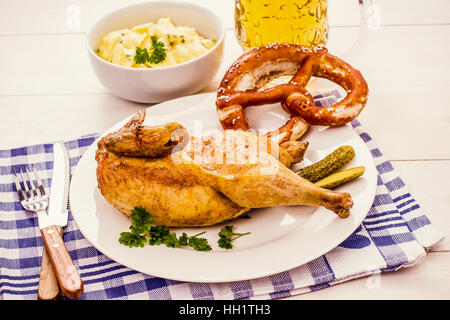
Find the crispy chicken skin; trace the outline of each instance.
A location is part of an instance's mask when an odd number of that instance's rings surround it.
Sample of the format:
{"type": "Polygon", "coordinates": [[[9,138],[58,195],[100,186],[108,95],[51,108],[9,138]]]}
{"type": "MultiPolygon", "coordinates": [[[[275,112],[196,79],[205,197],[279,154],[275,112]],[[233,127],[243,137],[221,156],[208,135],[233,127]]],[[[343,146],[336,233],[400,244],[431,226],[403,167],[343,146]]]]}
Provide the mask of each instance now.
{"type": "Polygon", "coordinates": [[[308,145],[297,141],[288,144],[286,149],[273,142],[266,136],[262,136],[249,132],[229,130],[202,137],[189,137],[187,131],[179,124],[171,123],[157,127],[142,126],[145,116],[145,109],[136,114],[122,129],[107,135],[98,142],[98,149],[96,153],[98,186],[105,199],[124,214],[129,215],[132,208],[141,206],[151,213],[156,224],[162,224],[172,227],[191,227],[212,225],[238,217],[253,208],[259,208],[286,205],[300,205],[323,206],[334,212],[343,218],[347,217],[353,204],[349,194],[320,188],[295,174],[289,167],[293,161],[300,161],[308,145]]]}

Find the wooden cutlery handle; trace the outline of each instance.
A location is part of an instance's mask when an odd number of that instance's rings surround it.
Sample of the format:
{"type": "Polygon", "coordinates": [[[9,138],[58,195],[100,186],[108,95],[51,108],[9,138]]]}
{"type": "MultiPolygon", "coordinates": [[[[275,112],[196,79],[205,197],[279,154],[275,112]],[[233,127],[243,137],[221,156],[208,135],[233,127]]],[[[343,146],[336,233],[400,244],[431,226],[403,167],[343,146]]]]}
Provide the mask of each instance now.
{"type": "Polygon", "coordinates": [[[54,225],[41,229],[42,237],[55,272],[62,292],[66,297],[73,299],[79,299],[83,292],[83,283],[77,271],[59,232],[58,227],[54,225]]]}
{"type": "MultiPolygon", "coordinates": [[[[60,294],[60,290],[59,286],[54,269],[48,254],[45,245],[43,248],[41,267],[39,282],[38,289],[38,300],[55,300],[59,298],[60,294]]],[[[58,230],[61,230],[60,226],[58,230]]]]}

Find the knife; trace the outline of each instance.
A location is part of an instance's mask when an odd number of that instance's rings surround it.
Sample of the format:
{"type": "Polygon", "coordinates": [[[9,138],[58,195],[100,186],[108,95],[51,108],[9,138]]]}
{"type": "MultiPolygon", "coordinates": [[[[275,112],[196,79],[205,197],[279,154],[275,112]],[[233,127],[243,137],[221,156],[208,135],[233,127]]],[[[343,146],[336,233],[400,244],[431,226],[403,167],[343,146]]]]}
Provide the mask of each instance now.
{"type": "Polygon", "coordinates": [[[62,239],[62,233],[61,228],[67,225],[69,204],[70,166],[69,156],[66,147],[61,143],[57,143],[53,145],[54,155],[54,163],[53,174],[50,193],[48,213],[44,219],[39,219],[39,224],[47,253],[50,260],[62,293],[69,298],[73,299],[77,299],[83,294],[83,283],[75,267],[72,259],[62,239]]]}
{"type": "MultiPolygon", "coordinates": [[[[44,247],[42,253],[42,257],[40,275],[38,289],[38,300],[55,300],[60,298],[60,289],[56,275],[45,246],[44,247]]],[[[57,197],[55,196],[49,205],[52,215],[57,218],[60,217],[58,230],[61,235],[62,233],[62,227],[67,226],[68,213],[64,209],[61,216],[57,215],[57,210],[52,209],[60,207],[57,202],[57,197]]],[[[56,144],[54,147],[55,158],[54,165],[54,171],[60,171],[65,172],[64,169],[57,168],[62,165],[62,161],[55,161],[57,156],[59,159],[61,152],[65,159],[67,154],[66,149],[62,149],[60,144],[56,144]]],[[[53,182],[52,187],[57,187],[55,182],[53,182]]],[[[68,163],[64,158],[64,164],[68,163]]],[[[60,187],[65,188],[65,186],[58,186],[60,187]]],[[[70,177],[70,170],[69,172],[69,179],[70,177]]]]}
{"type": "Polygon", "coordinates": [[[46,249],[44,245],[43,249],[40,274],[38,288],[38,300],[56,300],[60,298],[60,289],[57,278],[46,249]]]}

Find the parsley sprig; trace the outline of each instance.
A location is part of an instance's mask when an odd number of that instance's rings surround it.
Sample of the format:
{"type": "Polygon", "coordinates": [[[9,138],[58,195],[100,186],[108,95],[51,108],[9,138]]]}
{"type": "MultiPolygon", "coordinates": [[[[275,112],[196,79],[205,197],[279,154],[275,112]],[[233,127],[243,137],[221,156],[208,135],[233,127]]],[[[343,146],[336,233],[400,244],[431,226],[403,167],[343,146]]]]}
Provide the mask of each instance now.
{"type": "Polygon", "coordinates": [[[132,247],[144,247],[147,240],[146,236],[133,233],[134,232],[122,232],[120,235],[119,242],[131,248],[132,247]]]}
{"type": "MultiPolygon", "coordinates": [[[[135,207],[131,212],[130,216],[131,220],[130,232],[121,232],[119,240],[120,243],[129,247],[144,247],[147,242],[150,245],[165,245],[170,248],[185,247],[190,247],[197,251],[209,251],[212,249],[206,238],[199,237],[207,231],[201,232],[190,237],[184,232],[178,237],[175,232],[171,232],[167,226],[163,225],[153,225],[153,217],[143,207],[135,207]]],[[[233,249],[233,241],[242,236],[250,234],[250,232],[242,233],[233,232],[233,225],[229,225],[221,228],[219,233],[218,246],[225,249],[233,249]]]]}
{"type": "Polygon", "coordinates": [[[153,35],[151,38],[152,45],[151,49],[151,53],[145,48],[136,47],[136,52],[134,58],[135,64],[142,64],[148,62],[152,64],[156,64],[160,63],[165,60],[167,55],[164,42],[159,41],[157,37],[153,35]]]}
{"type": "Polygon", "coordinates": [[[206,238],[199,238],[199,236],[205,233],[205,231],[189,237],[184,231],[181,236],[178,238],[175,232],[170,232],[166,225],[153,225],[153,218],[143,207],[136,207],[131,210],[131,221],[130,232],[122,232],[119,238],[119,242],[129,247],[144,247],[148,240],[148,245],[158,245],[165,244],[166,246],[171,248],[188,246],[197,251],[208,251],[212,249],[206,238]]]}
{"type": "Polygon", "coordinates": [[[133,234],[143,234],[148,231],[151,227],[153,223],[153,218],[146,210],[141,207],[135,207],[135,208],[131,210],[131,224],[130,229],[133,234]]]}
{"type": "Polygon", "coordinates": [[[151,36],[152,46],[153,51],[151,56],[149,58],[149,62],[153,64],[157,64],[165,60],[167,54],[166,53],[164,42],[158,40],[156,36],[151,36]]]}
{"type": "Polygon", "coordinates": [[[199,238],[200,234],[201,235],[207,232],[205,231],[192,236],[188,236],[184,231],[178,239],[175,233],[171,233],[166,239],[165,237],[165,242],[166,246],[174,248],[177,247],[189,246],[193,248],[198,251],[210,251],[211,247],[208,243],[207,238],[199,238]]]}
{"type": "Polygon", "coordinates": [[[144,64],[145,62],[149,60],[149,54],[147,50],[147,48],[144,48],[136,47],[136,51],[135,53],[134,60],[136,64],[144,64]]]}
{"type": "Polygon", "coordinates": [[[233,225],[229,225],[231,226],[226,226],[222,227],[219,233],[218,246],[225,249],[232,249],[233,247],[232,241],[233,241],[242,236],[250,234],[250,232],[242,233],[237,233],[233,232],[233,225]]]}
{"type": "Polygon", "coordinates": [[[149,232],[150,239],[149,240],[149,244],[152,245],[160,245],[164,243],[167,236],[169,236],[170,232],[168,228],[164,225],[158,225],[154,226],[151,226],[149,232]]]}

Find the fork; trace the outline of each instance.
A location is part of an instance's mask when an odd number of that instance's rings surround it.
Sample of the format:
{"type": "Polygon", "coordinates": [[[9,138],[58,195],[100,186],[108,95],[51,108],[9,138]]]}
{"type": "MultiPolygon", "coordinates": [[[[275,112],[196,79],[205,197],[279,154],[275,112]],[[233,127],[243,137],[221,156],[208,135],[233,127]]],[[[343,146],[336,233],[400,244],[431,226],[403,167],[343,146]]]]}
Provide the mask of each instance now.
{"type": "Polygon", "coordinates": [[[48,207],[49,201],[48,197],[42,184],[42,182],[37,174],[35,167],[32,165],[35,177],[37,184],[37,190],[33,185],[31,177],[27,167],[25,165],[25,170],[27,174],[28,178],[28,183],[24,176],[22,169],[19,167],[20,174],[22,179],[25,191],[22,189],[20,183],[17,173],[13,167],[16,189],[18,193],[21,204],[26,210],[35,212],[38,216],[40,218],[47,215],[46,211],[48,207]],[[29,182],[30,188],[28,185],[29,182]]]}
{"type": "Polygon", "coordinates": [[[22,170],[19,166],[20,175],[25,189],[22,189],[17,173],[13,167],[15,183],[21,204],[26,210],[34,212],[37,214],[41,231],[45,245],[43,249],[43,262],[41,268],[40,285],[43,285],[38,295],[44,299],[52,299],[56,298],[59,292],[58,281],[61,286],[62,291],[70,298],[78,298],[81,293],[82,284],[78,283],[79,276],[77,274],[71,258],[62,240],[61,233],[61,228],[53,225],[49,219],[46,211],[49,204],[49,199],[47,195],[34,165],[32,165],[35,179],[32,179],[28,170],[27,166],[25,166],[25,171],[28,177],[27,181],[22,170]],[[33,182],[37,183],[35,186],[33,182]],[[41,284],[41,277],[43,281],[41,284]]]}
{"type": "MultiPolygon", "coordinates": [[[[38,190],[31,188],[32,190],[29,189],[21,168],[19,168],[25,190],[22,189],[15,169],[13,168],[15,179],[16,190],[17,190],[22,206],[27,210],[32,211],[37,208],[39,208],[39,214],[46,214],[45,212],[48,206],[48,197],[33,163],[32,167],[38,190]],[[40,204],[36,207],[27,199],[31,199],[31,195],[35,196],[34,201],[40,204]],[[39,194],[41,198],[39,202],[39,194]]],[[[41,300],[53,300],[59,298],[59,291],[60,291],[56,276],[45,246],[43,248],[40,276],[38,290],[38,298],[41,300]]],[[[31,178],[27,167],[25,166],[26,173],[27,173],[29,182],[34,181],[31,178]]]]}

